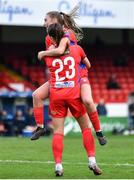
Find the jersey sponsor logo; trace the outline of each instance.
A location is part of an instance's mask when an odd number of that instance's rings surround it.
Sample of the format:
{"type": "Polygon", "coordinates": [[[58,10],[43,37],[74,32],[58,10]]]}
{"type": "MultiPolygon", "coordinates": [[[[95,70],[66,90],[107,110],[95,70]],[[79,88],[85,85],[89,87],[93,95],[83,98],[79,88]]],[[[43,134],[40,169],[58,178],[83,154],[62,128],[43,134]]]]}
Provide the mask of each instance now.
{"type": "Polygon", "coordinates": [[[74,81],[66,81],[64,82],[56,82],[55,84],[55,88],[70,88],[74,87],[74,81]]]}

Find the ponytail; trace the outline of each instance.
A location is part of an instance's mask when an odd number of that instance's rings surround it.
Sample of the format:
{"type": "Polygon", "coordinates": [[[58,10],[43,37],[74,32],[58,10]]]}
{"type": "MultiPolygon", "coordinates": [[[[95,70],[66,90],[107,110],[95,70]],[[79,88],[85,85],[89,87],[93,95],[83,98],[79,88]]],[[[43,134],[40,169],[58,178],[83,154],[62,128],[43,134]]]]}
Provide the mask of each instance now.
{"type": "Polygon", "coordinates": [[[77,4],[71,11],[69,14],[66,14],[62,12],[59,13],[61,14],[63,18],[64,24],[65,27],[74,31],[77,39],[79,42],[82,38],[83,40],[83,31],[82,30],[77,24],[74,20],[74,18],[77,18],[78,16],[77,9],[78,11],[79,7],[77,4]]]}
{"type": "Polygon", "coordinates": [[[77,11],[79,8],[79,7],[77,4],[71,11],[69,14],[66,14],[62,12],[55,11],[51,11],[46,14],[48,15],[52,18],[56,18],[58,23],[61,25],[63,25],[66,27],[64,28],[71,29],[73,32],[74,30],[75,35],[77,39],[77,41],[80,41],[83,37],[83,33],[82,29],[78,26],[74,20],[74,19],[78,17],[77,11]]]}

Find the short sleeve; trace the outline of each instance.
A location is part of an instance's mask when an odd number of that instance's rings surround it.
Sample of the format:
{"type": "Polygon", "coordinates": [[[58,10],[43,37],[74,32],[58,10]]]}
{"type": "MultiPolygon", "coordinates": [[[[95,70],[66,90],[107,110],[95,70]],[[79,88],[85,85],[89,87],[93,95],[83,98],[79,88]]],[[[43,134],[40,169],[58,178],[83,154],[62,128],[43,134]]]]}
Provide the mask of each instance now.
{"type": "Polygon", "coordinates": [[[87,56],[86,55],[84,51],[83,48],[82,48],[79,46],[78,45],[80,55],[82,60],[83,59],[87,56]]]}

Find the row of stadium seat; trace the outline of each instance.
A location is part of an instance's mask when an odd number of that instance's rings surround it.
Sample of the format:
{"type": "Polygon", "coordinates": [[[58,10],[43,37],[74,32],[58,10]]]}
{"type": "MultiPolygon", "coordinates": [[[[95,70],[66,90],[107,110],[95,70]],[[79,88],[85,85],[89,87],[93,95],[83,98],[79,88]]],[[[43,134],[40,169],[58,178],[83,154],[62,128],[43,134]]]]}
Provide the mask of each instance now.
{"type": "Polygon", "coordinates": [[[133,55],[130,56],[127,60],[127,66],[121,67],[122,66],[119,67],[115,66],[113,62],[113,58],[111,52],[109,52],[108,56],[102,54],[97,56],[96,55],[91,58],[91,63],[92,67],[89,73],[89,78],[92,89],[92,91],[95,102],[99,102],[99,100],[103,98],[106,102],[112,102],[110,103],[118,102],[118,103],[122,102],[126,102],[128,98],[128,94],[133,91],[134,91],[134,75],[133,70],[134,62],[133,55]],[[120,89],[110,90],[107,89],[107,82],[110,77],[112,74],[116,74],[116,79],[121,88],[120,89]]]}
{"type": "MultiPolygon", "coordinates": [[[[3,90],[12,90],[14,89],[10,87],[10,84],[13,83],[20,83],[24,85],[24,90],[28,91],[29,90],[34,90],[35,88],[33,85],[26,80],[22,78],[21,79],[18,75],[17,77],[16,74],[12,73],[13,72],[9,70],[9,69],[3,66],[2,66],[1,70],[0,68],[0,89],[3,90]],[[3,67],[5,68],[3,69],[2,69],[3,67]]],[[[1,64],[0,66],[1,67],[1,64]]]]}
{"type": "MultiPolygon", "coordinates": [[[[109,50],[104,56],[104,52],[97,52],[97,53],[93,50],[90,51],[92,52],[91,63],[92,67],[89,73],[89,78],[92,89],[92,91],[95,102],[99,102],[100,98],[104,98],[106,102],[124,102],[127,100],[128,94],[132,91],[134,91],[134,82],[133,65],[134,67],[133,55],[131,55],[130,50],[128,50],[129,54],[127,63],[128,63],[126,67],[118,67],[114,66],[113,62],[112,55],[109,50]],[[111,74],[116,74],[117,78],[117,82],[121,85],[121,89],[117,90],[107,90],[107,82],[111,74]]],[[[31,87],[33,83],[34,84],[38,86],[35,87],[37,87],[42,84],[46,81],[45,72],[45,66],[38,63],[33,64],[29,65],[28,59],[21,56],[15,56],[15,54],[11,55],[13,56],[7,56],[4,61],[6,65],[12,67],[12,69],[20,73],[23,77],[27,78],[31,83],[31,87]]],[[[8,82],[12,80],[6,76],[3,80],[4,82],[8,83],[10,83],[8,82]]],[[[117,51],[115,48],[115,52],[117,51]]]]}

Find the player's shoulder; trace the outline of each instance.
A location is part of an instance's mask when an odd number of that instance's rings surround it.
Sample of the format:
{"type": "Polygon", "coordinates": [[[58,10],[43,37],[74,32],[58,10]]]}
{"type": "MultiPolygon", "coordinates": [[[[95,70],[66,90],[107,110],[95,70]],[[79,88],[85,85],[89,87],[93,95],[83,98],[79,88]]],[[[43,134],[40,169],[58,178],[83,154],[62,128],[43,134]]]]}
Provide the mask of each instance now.
{"type": "Polygon", "coordinates": [[[70,45],[70,49],[79,49],[80,46],[76,44],[72,45],[70,45]]]}
{"type": "Polygon", "coordinates": [[[80,45],[74,44],[76,45],[71,46],[71,48],[78,52],[82,52],[83,50],[83,49],[80,45]]]}
{"type": "Polygon", "coordinates": [[[70,29],[64,27],[64,31],[66,35],[67,34],[68,35],[70,40],[76,43],[77,43],[77,39],[74,31],[70,29]]]}
{"type": "Polygon", "coordinates": [[[53,46],[53,42],[49,35],[47,35],[45,39],[46,46],[47,50],[52,44],[53,46]]]}
{"type": "Polygon", "coordinates": [[[70,52],[73,52],[71,53],[79,51],[79,49],[78,45],[72,45],[70,47],[69,45],[70,52]]]}
{"type": "Polygon", "coordinates": [[[50,36],[48,34],[45,39],[50,39],[50,36]]]}
{"type": "Polygon", "coordinates": [[[52,40],[48,34],[45,38],[46,42],[52,42],[52,40]]]}
{"type": "Polygon", "coordinates": [[[44,58],[44,60],[48,67],[50,67],[54,59],[54,57],[48,57],[48,56],[44,58]]]}
{"type": "Polygon", "coordinates": [[[83,48],[79,45],[77,45],[77,48],[81,50],[83,50],[83,48]]]}

